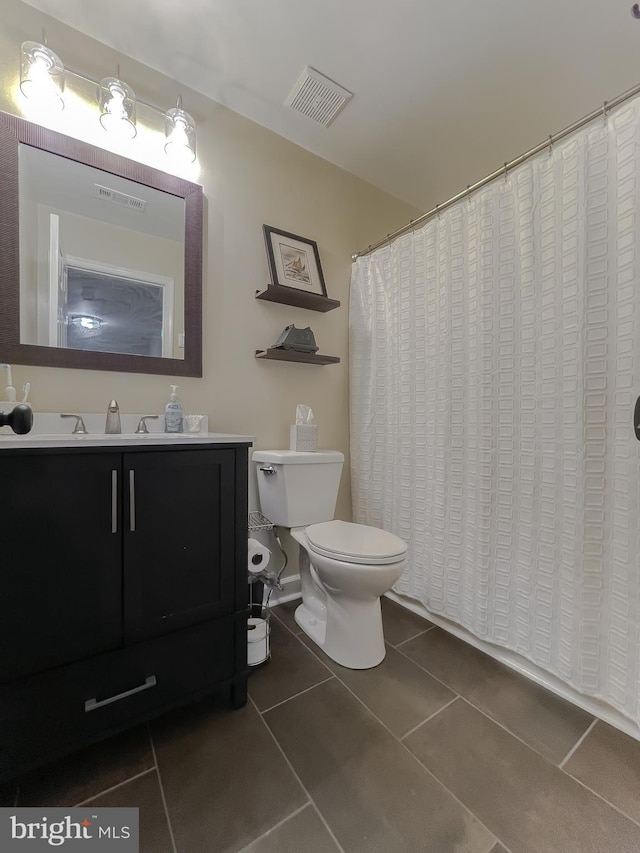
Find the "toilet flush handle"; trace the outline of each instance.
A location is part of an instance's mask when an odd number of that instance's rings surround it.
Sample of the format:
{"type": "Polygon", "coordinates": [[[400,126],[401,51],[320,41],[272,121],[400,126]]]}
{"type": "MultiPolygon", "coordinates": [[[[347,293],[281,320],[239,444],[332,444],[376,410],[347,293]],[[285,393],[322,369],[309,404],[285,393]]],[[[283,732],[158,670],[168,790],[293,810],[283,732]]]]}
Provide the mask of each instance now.
{"type": "Polygon", "coordinates": [[[275,468],[271,465],[267,465],[269,466],[261,466],[259,470],[263,472],[264,472],[265,475],[272,475],[277,473],[275,468]]]}

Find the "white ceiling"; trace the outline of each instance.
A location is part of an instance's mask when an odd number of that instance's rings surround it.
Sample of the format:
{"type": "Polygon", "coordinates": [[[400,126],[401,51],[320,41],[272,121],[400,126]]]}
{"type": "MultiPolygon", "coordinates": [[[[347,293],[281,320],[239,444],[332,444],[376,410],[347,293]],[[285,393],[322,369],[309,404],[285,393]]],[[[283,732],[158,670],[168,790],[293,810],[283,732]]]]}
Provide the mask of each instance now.
{"type": "Polygon", "coordinates": [[[393,0],[168,0],[30,0],[26,2],[82,32],[200,92],[396,196],[426,210],[617,95],[640,82],[640,22],[630,15],[631,0],[393,0]],[[286,108],[284,101],[306,64],[315,68],[355,94],[352,100],[328,129],[286,108]]]}

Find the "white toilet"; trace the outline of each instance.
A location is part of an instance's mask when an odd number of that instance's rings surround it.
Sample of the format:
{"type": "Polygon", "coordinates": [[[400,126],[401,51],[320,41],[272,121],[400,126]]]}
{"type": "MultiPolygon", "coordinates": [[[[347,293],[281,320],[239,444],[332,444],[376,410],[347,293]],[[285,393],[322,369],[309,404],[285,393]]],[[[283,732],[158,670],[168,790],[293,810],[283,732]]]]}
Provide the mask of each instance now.
{"type": "Polygon", "coordinates": [[[300,567],[302,603],[295,612],[296,623],[330,657],[343,666],[354,669],[364,669],[376,666],[385,658],[385,649],[379,597],[392,587],[404,570],[407,546],[399,537],[377,528],[332,519],[345,455],[336,451],[302,452],[284,451],[255,451],[252,458],[255,464],[262,512],[276,525],[287,528],[300,546],[300,567]]]}

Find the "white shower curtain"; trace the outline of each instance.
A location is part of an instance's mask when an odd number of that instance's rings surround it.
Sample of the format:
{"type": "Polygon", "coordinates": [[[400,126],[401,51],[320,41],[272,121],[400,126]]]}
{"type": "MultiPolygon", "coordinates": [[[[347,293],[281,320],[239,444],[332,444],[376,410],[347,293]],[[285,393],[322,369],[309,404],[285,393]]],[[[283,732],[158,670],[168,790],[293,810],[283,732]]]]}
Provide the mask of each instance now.
{"type": "Polygon", "coordinates": [[[408,567],[395,589],[489,642],[513,650],[588,696],[598,697],[640,723],[640,445],[633,433],[633,406],[640,389],[640,104],[638,98],[542,154],[388,246],[357,260],[353,266],[350,305],[351,443],[354,520],[388,529],[409,543],[408,567]]]}

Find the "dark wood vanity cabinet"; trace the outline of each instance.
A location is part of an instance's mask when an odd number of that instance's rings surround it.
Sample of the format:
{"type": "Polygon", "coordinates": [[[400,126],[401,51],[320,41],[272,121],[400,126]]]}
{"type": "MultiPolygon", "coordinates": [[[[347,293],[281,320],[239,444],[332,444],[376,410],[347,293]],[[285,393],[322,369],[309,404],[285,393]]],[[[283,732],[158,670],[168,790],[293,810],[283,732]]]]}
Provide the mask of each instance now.
{"type": "MultiPolygon", "coordinates": [[[[123,543],[124,588],[123,593],[124,635],[127,643],[146,639],[233,611],[235,575],[224,567],[234,566],[235,548],[234,514],[235,455],[224,449],[201,449],[194,453],[178,450],[159,453],[126,453],[123,457],[124,508],[123,543]]],[[[245,541],[247,537],[245,511],[243,520],[245,541]]],[[[242,579],[246,585],[246,556],[242,579]]]]}
{"type": "Polygon", "coordinates": [[[31,767],[141,721],[214,689],[224,689],[234,707],[246,702],[247,514],[248,444],[195,444],[188,445],[0,450],[0,480],[4,497],[0,519],[3,588],[0,597],[0,780],[13,777],[31,767]]]}

